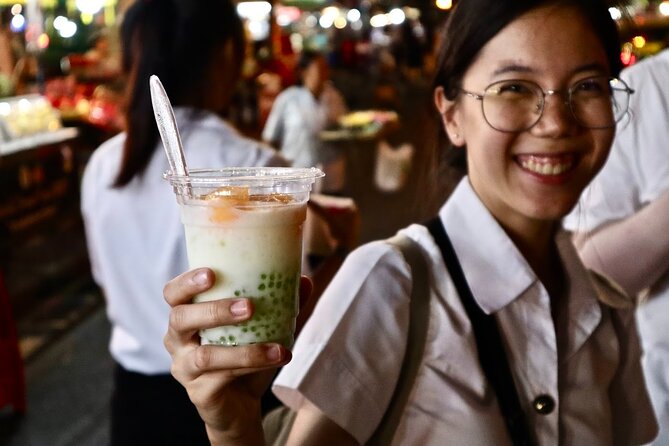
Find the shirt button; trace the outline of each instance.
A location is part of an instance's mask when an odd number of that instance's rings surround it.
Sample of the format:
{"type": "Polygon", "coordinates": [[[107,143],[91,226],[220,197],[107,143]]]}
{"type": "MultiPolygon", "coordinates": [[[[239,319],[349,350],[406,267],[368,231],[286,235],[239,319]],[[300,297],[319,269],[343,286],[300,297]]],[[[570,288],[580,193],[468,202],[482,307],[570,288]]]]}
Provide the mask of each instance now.
{"type": "Polygon", "coordinates": [[[538,396],[533,400],[532,405],[536,412],[542,415],[548,415],[554,410],[555,406],[555,402],[553,398],[549,395],[542,394],[538,396]]]}

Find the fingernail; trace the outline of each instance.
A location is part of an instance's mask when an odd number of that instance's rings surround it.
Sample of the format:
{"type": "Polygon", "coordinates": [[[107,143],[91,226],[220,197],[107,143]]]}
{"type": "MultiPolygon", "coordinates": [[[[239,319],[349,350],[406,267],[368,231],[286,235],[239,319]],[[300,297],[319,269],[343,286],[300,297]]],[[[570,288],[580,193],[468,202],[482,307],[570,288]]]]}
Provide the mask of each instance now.
{"type": "Polygon", "coordinates": [[[203,285],[207,284],[208,281],[207,272],[206,270],[200,270],[192,277],[192,281],[196,284],[199,285],[203,285]]]}
{"type": "Polygon", "coordinates": [[[271,345],[266,348],[266,355],[267,359],[273,362],[279,361],[280,360],[282,355],[281,351],[281,347],[279,345],[273,344],[275,345],[271,345]]]}
{"type": "Polygon", "coordinates": [[[232,315],[237,316],[243,316],[247,315],[248,311],[248,305],[247,301],[243,300],[241,300],[234,302],[230,307],[230,311],[232,315]]]}

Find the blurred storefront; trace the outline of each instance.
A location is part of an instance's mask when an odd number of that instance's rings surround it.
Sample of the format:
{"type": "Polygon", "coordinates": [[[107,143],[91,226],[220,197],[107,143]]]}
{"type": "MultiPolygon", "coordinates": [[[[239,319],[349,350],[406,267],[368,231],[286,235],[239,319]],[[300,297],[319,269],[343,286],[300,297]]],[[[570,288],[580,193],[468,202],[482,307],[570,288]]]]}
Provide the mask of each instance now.
{"type": "Polygon", "coordinates": [[[638,2],[628,7],[626,11],[629,17],[625,17],[618,11],[612,8],[612,15],[616,17],[620,16],[619,22],[622,42],[621,59],[624,65],[631,65],[639,60],[654,54],[669,46],[669,0],[660,2],[638,2]]]}

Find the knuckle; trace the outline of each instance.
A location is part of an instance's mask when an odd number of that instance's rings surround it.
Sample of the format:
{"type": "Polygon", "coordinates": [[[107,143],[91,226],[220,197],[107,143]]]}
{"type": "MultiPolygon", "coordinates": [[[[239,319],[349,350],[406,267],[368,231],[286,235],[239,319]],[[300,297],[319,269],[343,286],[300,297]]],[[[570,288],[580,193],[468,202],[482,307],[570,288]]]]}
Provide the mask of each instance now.
{"type": "Polygon", "coordinates": [[[168,332],[163,338],[163,344],[166,349],[172,356],[174,352],[173,345],[172,337],[171,337],[168,332]]]}
{"type": "Polygon", "coordinates": [[[182,327],[184,326],[186,318],[184,308],[180,306],[174,308],[170,311],[169,318],[169,326],[174,329],[178,331],[182,327]]]}
{"type": "Polygon", "coordinates": [[[198,371],[206,371],[210,367],[212,360],[212,349],[209,348],[205,348],[205,346],[199,346],[195,351],[194,361],[194,365],[198,371]]]}
{"type": "Polygon", "coordinates": [[[179,382],[183,385],[185,382],[183,374],[181,372],[181,368],[178,366],[176,362],[173,362],[170,367],[170,372],[173,377],[179,382]]]}
{"type": "Polygon", "coordinates": [[[209,408],[216,407],[217,402],[216,399],[203,393],[203,392],[197,389],[186,388],[190,400],[192,401],[195,406],[203,409],[208,410],[209,408]]]}
{"type": "Polygon", "coordinates": [[[171,281],[164,285],[163,290],[163,297],[168,304],[170,303],[170,295],[171,285],[171,281]]]}
{"type": "Polygon", "coordinates": [[[207,318],[213,323],[225,322],[224,321],[226,317],[229,313],[227,310],[227,303],[224,299],[207,304],[207,318]]]}

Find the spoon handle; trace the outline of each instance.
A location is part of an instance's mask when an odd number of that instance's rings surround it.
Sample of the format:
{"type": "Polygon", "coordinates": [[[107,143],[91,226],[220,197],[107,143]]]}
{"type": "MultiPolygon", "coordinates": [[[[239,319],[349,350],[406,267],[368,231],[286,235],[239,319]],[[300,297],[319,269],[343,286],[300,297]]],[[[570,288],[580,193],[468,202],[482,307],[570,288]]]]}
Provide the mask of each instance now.
{"type": "Polygon", "coordinates": [[[172,106],[161,82],[155,74],[150,77],[150,88],[152,104],[155,118],[172,173],[178,175],[184,176],[188,174],[183,148],[172,106]]]}

